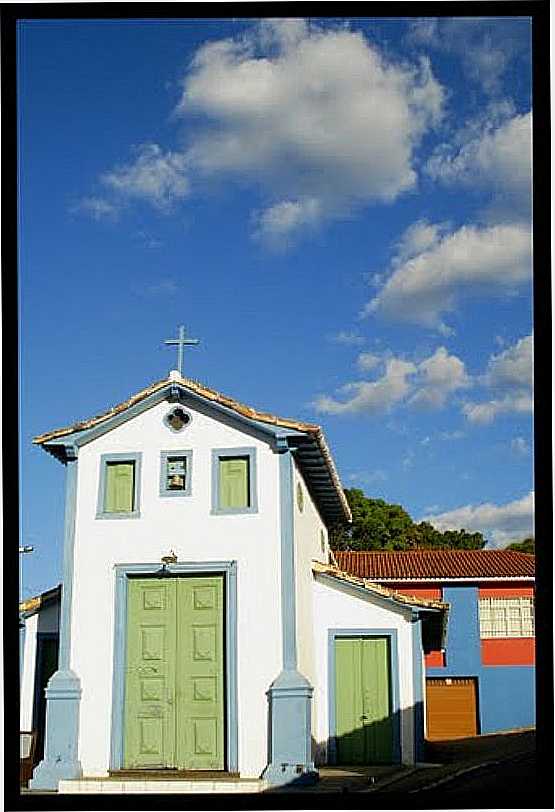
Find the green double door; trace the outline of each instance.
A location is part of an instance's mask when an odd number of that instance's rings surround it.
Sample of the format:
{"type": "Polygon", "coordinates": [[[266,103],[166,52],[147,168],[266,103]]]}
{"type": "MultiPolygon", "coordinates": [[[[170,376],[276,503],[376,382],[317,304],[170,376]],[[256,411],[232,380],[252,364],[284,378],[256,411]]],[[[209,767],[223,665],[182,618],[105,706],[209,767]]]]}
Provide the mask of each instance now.
{"type": "Polygon", "coordinates": [[[369,764],[390,763],[395,760],[393,749],[393,729],[394,721],[391,709],[391,686],[389,637],[346,637],[335,639],[335,691],[336,745],[337,763],[342,764],[369,764]]]}
{"type": "Polygon", "coordinates": [[[224,664],[223,605],[223,576],[153,579],[130,579],[128,586],[127,615],[127,637],[124,724],[124,768],[200,770],[224,770],[224,664]]]}

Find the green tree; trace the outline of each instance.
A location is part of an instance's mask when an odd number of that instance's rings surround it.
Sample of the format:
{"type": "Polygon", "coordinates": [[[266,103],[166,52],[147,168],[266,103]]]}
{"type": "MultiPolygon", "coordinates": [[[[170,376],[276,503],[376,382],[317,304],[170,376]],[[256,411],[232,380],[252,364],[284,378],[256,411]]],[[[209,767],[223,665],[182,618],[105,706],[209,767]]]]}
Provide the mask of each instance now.
{"type": "Polygon", "coordinates": [[[336,527],[330,535],[331,546],[335,549],[368,550],[448,549],[481,549],[486,543],[481,533],[468,533],[464,529],[458,530],[439,531],[427,522],[415,523],[402,506],[388,503],[381,499],[373,499],[364,495],[361,489],[344,489],[353,517],[352,527],[336,527]]]}
{"type": "Polygon", "coordinates": [[[514,542],[508,545],[505,549],[511,551],[517,551],[519,552],[535,554],[535,541],[534,537],[528,537],[523,540],[519,542],[514,542]]]}

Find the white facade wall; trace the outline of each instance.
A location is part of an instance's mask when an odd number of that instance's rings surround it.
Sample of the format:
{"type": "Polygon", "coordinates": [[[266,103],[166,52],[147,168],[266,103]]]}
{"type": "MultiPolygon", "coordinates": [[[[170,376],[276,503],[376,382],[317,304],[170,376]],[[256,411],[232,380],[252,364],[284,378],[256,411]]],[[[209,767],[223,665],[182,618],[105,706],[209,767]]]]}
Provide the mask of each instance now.
{"type": "Polygon", "coordinates": [[[21,679],[20,700],[20,730],[24,731],[28,731],[32,730],[32,721],[36,664],[37,640],[38,622],[39,616],[36,612],[25,620],[25,634],[23,658],[23,670],[21,679]]]}
{"type": "MultiPolygon", "coordinates": [[[[313,583],[312,561],[317,560],[323,563],[328,562],[328,533],[301,474],[295,464],[293,487],[293,499],[295,562],[297,651],[298,669],[314,686],[316,678],[316,663],[314,653],[313,583]],[[299,486],[302,490],[303,510],[299,508],[298,493],[299,486]],[[321,532],[323,533],[324,546],[321,541],[321,532]]],[[[311,717],[312,735],[316,735],[318,710],[317,703],[313,700],[311,717]]]]}
{"type": "Polygon", "coordinates": [[[266,691],[281,669],[280,533],[278,457],[266,443],[187,406],[193,419],[182,432],[174,433],[167,428],[162,420],[174,405],[164,401],[86,445],[79,450],[72,615],[71,667],[82,681],[82,696],[80,708],[79,755],[85,775],[103,775],[109,767],[112,703],[115,565],[127,563],[156,563],[173,548],[180,562],[237,561],[238,617],[237,621],[238,703],[239,732],[238,751],[239,769],[242,776],[257,777],[267,764],[267,725],[268,709],[266,691]],[[258,513],[211,516],[212,449],[235,448],[256,448],[258,513]],[[96,519],[101,454],[142,452],[139,518],[96,519]],[[159,494],[160,451],[192,450],[192,496],[162,498],[159,494]]]}
{"type": "Polygon", "coordinates": [[[328,697],[333,674],[328,674],[328,630],[333,629],[357,629],[362,633],[369,629],[395,629],[397,633],[399,677],[399,702],[401,717],[401,759],[404,764],[414,764],[414,722],[412,709],[414,702],[412,635],[411,611],[392,606],[388,609],[377,604],[370,595],[358,597],[348,587],[329,585],[316,576],[313,593],[315,623],[314,633],[315,658],[317,679],[314,685],[314,704],[318,707],[316,737],[319,763],[327,763],[327,742],[330,734],[328,697]]]}

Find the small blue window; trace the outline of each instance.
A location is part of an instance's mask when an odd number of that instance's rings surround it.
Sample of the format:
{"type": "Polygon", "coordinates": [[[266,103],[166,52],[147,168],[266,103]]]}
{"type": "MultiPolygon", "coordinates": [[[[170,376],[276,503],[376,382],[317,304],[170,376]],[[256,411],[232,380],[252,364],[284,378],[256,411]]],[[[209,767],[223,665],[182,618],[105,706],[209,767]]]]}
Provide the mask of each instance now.
{"type": "Polygon", "coordinates": [[[190,496],[192,491],[192,450],[178,450],[174,451],[161,451],[160,480],[160,496],[166,496],[176,497],[183,496],[190,496]]]}

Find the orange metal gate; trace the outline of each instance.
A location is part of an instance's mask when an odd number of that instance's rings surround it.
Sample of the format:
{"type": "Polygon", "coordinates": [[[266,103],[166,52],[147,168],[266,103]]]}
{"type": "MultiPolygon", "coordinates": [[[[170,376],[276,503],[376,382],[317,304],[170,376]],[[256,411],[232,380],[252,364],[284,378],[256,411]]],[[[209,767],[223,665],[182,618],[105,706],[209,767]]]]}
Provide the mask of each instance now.
{"type": "Polygon", "coordinates": [[[427,678],[426,683],[426,737],[430,740],[461,738],[478,734],[477,710],[477,686],[475,678],[427,678]]]}

